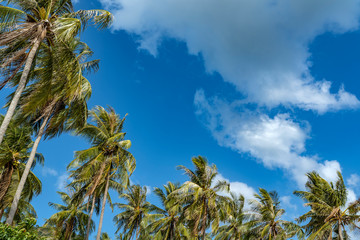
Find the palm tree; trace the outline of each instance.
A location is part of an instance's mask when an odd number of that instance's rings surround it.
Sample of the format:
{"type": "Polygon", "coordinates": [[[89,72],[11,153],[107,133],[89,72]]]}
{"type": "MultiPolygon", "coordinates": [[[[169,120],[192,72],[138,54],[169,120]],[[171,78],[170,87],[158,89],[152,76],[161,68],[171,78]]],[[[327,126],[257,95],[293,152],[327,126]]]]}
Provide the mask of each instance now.
{"type": "Polygon", "coordinates": [[[258,237],[263,240],[280,239],[287,239],[297,234],[301,238],[301,232],[299,227],[295,224],[288,221],[282,220],[281,218],[286,211],[280,207],[280,203],[278,195],[276,191],[269,192],[264,189],[260,188],[259,190],[259,194],[255,194],[255,199],[251,200],[250,201],[253,219],[249,221],[249,225],[251,229],[251,234],[258,237]]]}
{"type": "Polygon", "coordinates": [[[87,115],[87,106],[86,102],[89,98],[91,94],[91,87],[89,82],[82,74],[84,64],[79,62],[90,53],[87,46],[76,39],[69,43],[59,43],[58,48],[63,50],[53,53],[50,48],[41,55],[43,59],[42,64],[44,65],[34,70],[33,78],[40,78],[40,80],[28,86],[20,100],[19,116],[21,117],[21,121],[31,122],[35,127],[37,135],[23,174],[13,201],[9,217],[6,222],[11,225],[21,193],[34,159],[38,145],[43,136],[48,137],[53,137],[59,135],[62,131],[80,128],[86,123],[87,115]]]}
{"type": "MultiPolygon", "coordinates": [[[[24,164],[29,156],[29,151],[33,143],[31,139],[32,130],[31,126],[25,123],[18,125],[15,121],[11,121],[9,125],[9,130],[5,137],[3,142],[0,146],[0,167],[1,171],[0,182],[0,203],[5,195],[11,183],[12,175],[14,171],[20,170],[17,168],[19,164],[24,164]]],[[[37,153],[35,156],[37,162],[43,164],[44,160],[42,155],[37,153]]],[[[0,116],[0,121],[3,120],[3,116],[0,116]]]]}
{"type": "Polygon", "coordinates": [[[192,161],[195,167],[195,172],[183,166],[178,166],[178,169],[183,170],[190,180],[184,183],[182,187],[173,193],[174,198],[185,203],[184,216],[189,221],[188,224],[194,236],[198,236],[199,239],[206,239],[206,229],[211,225],[214,232],[219,225],[220,218],[218,208],[222,202],[226,201],[226,197],[219,195],[220,192],[229,191],[229,184],[225,181],[221,181],[215,182],[215,179],[218,173],[215,165],[209,165],[207,159],[201,156],[192,158],[192,161]]]}
{"type": "MultiPolygon", "coordinates": [[[[89,217],[86,213],[86,204],[73,198],[74,194],[80,189],[70,188],[70,193],[58,192],[60,195],[64,205],[53,203],[49,203],[49,205],[57,210],[58,212],[54,214],[46,221],[45,226],[56,226],[56,231],[57,239],[69,240],[74,235],[78,232],[81,236],[85,236],[85,227],[89,217]]],[[[90,228],[94,229],[94,223],[92,223],[90,228]]]]}
{"type": "MultiPolygon", "coordinates": [[[[16,189],[19,183],[19,180],[25,168],[25,163],[29,156],[29,151],[33,143],[31,139],[32,128],[27,123],[18,124],[13,120],[9,123],[9,128],[4,140],[0,146],[0,171],[1,175],[0,180],[0,220],[4,215],[6,216],[15,194],[16,189]]],[[[21,211],[18,211],[18,216],[16,216],[17,221],[22,217],[19,217],[22,213],[30,215],[34,215],[35,212],[29,202],[31,201],[32,197],[38,195],[41,191],[41,182],[30,170],[29,179],[25,184],[25,190],[22,196],[23,200],[20,204],[21,206],[21,211]]],[[[36,163],[43,164],[44,160],[43,156],[37,152],[35,156],[35,161],[31,168],[34,168],[36,163]]],[[[2,115],[0,119],[3,119],[2,115]]]]}
{"type": "Polygon", "coordinates": [[[73,173],[73,177],[81,179],[90,179],[87,185],[87,192],[85,196],[90,196],[94,197],[97,189],[101,183],[105,183],[103,195],[103,199],[97,236],[97,240],[100,239],[101,230],[109,187],[110,179],[118,180],[124,189],[129,183],[129,178],[136,166],[136,162],[134,157],[128,150],[131,145],[131,140],[125,140],[126,133],[123,132],[123,125],[126,117],[121,119],[111,107],[107,112],[103,107],[97,106],[89,113],[94,124],[89,123],[79,131],[79,134],[89,140],[91,144],[91,148],[76,152],[75,158],[68,168],[79,167],[73,173]]]}
{"type": "Polygon", "coordinates": [[[128,188],[128,192],[120,195],[127,203],[115,203],[115,205],[123,211],[115,216],[114,220],[117,225],[117,233],[122,227],[125,239],[131,239],[135,235],[135,240],[142,239],[146,239],[141,232],[146,232],[146,226],[148,220],[152,220],[154,216],[151,215],[150,212],[153,207],[150,203],[146,201],[147,189],[146,187],[141,187],[138,185],[133,185],[128,188]]]}
{"type": "Polygon", "coordinates": [[[8,6],[0,5],[0,60],[1,68],[8,76],[2,86],[9,82],[17,72],[23,69],[20,80],[17,83],[17,87],[4,119],[0,128],[0,145],[2,141],[9,123],[14,113],[19,100],[27,82],[29,74],[34,64],[39,47],[42,45],[52,46],[53,42],[58,40],[67,41],[73,39],[86,25],[90,21],[101,28],[106,28],[112,21],[112,15],[108,12],[104,10],[81,10],[74,12],[71,0],[44,0],[40,1],[28,0],[0,0],[0,3],[6,2],[8,6]]]}
{"type": "MultiPolygon", "coordinates": [[[[87,174],[83,174],[84,171],[86,173],[85,169],[80,169],[83,171],[78,174],[77,169],[72,171],[70,178],[73,178],[73,180],[70,184],[70,186],[81,186],[80,190],[75,194],[74,198],[81,200],[88,198],[87,207],[88,209],[90,206],[89,218],[86,230],[85,240],[89,238],[91,228],[92,216],[95,210],[96,214],[99,214],[100,210],[101,201],[104,197],[103,195],[105,191],[106,185],[106,181],[102,180],[98,185],[93,193],[89,196],[89,191],[94,180],[87,174]]],[[[110,177],[108,188],[116,191],[120,194],[123,191],[124,187],[122,183],[120,183],[122,180],[120,174],[115,174],[110,177]]],[[[107,195],[107,200],[110,204],[111,209],[113,209],[112,201],[109,192],[107,195]]]]}
{"type": "MultiPolygon", "coordinates": [[[[33,198],[41,193],[42,189],[42,184],[41,182],[32,171],[30,171],[28,177],[27,181],[25,183],[23,192],[21,194],[21,198],[19,202],[17,211],[15,213],[14,218],[14,222],[20,222],[28,217],[36,217],[36,213],[34,208],[30,203],[33,198]]],[[[25,167],[25,163],[20,161],[18,165],[16,165],[12,174],[10,184],[0,204],[0,217],[9,217],[10,208],[20,181],[21,175],[23,174],[25,167]]],[[[35,167],[35,164],[32,166],[35,167]]]]}
{"type": "Polygon", "coordinates": [[[218,230],[215,235],[215,240],[233,240],[248,239],[249,237],[247,236],[248,232],[248,227],[246,224],[249,219],[249,214],[244,210],[245,200],[242,195],[237,195],[231,192],[231,198],[220,208],[221,218],[224,223],[218,230]]]}
{"type": "Polygon", "coordinates": [[[302,198],[306,202],[305,205],[311,208],[308,212],[298,218],[299,223],[307,221],[309,222],[304,226],[308,235],[310,235],[308,239],[333,239],[333,233],[339,240],[347,239],[348,237],[346,231],[348,227],[355,229],[359,229],[358,223],[360,219],[359,211],[360,209],[360,204],[359,200],[349,204],[347,204],[347,190],[342,176],[340,172],[338,172],[338,180],[334,183],[329,183],[316,172],[307,173],[308,180],[306,184],[306,191],[295,191],[294,194],[302,198]]]}
{"type": "Polygon", "coordinates": [[[159,197],[163,207],[163,209],[155,206],[150,210],[155,213],[160,214],[159,218],[149,225],[150,230],[154,235],[154,239],[171,240],[179,240],[185,237],[189,238],[191,236],[187,236],[187,232],[181,218],[181,214],[183,210],[183,207],[171,198],[171,194],[180,188],[179,184],[168,182],[167,185],[164,185],[165,192],[159,188],[154,188],[154,193],[159,197]]]}

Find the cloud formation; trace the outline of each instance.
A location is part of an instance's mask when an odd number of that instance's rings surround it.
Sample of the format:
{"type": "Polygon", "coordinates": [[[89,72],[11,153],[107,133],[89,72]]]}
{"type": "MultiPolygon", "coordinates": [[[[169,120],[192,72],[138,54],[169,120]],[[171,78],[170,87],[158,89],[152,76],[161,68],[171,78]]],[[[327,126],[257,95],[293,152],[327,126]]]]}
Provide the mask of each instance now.
{"type": "MultiPolygon", "coordinates": [[[[237,195],[242,195],[244,196],[246,200],[253,199],[256,192],[251,186],[249,186],[245,183],[237,181],[230,181],[230,180],[225,178],[222,174],[219,173],[216,177],[214,181],[216,184],[218,180],[219,181],[225,181],[229,183],[230,185],[230,192],[232,192],[236,194],[237,195]]],[[[226,196],[230,196],[230,194],[226,192],[223,192],[222,195],[226,196]]]]}
{"type": "Polygon", "coordinates": [[[200,120],[209,129],[219,145],[227,147],[242,153],[249,153],[256,159],[266,167],[270,169],[278,168],[283,170],[303,188],[306,181],[306,173],[314,170],[318,171],[321,176],[330,181],[335,181],[337,177],[336,172],[341,170],[340,165],[337,161],[320,161],[316,156],[307,156],[305,144],[309,136],[310,129],[307,123],[298,123],[287,114],[277,114],[273,118],[259,112],[242,109],[240,105],[227,103],[223,100],[217,98],[207,99],[203,91],[199,89],[195,96],[194,102],[196,109],[196,113],[200,120]]]}
{"type": "Polygon", "coordinates": [[[337,90],[331,88],[331,82],[320,79],[314,79],[309,70],[311,64],[309,60],[310,54],[308,47],[309,43],[317,36],[325,32],[341,33],[359,28],[360,0],[272,0],[227,0],[223,1],[213,0],[177,0],[100,0],[106,8],[110,9],[115,15],[114,30],[125,30],[139,36],[139,47],[147,50],[156,56],[158,47],[164,37],[174,38],[186,43],[190,54],[199,54],[203,56],[206,68],[210,72],[216,71],[221,74],[224,80],[233,84],[238,90],[242,92],[248,101],[271,107],[281,105],[316,111],[320,113],[347,108],[358,108],[360,103],[357,97],[345,91],[343,87],[337,90]]]}

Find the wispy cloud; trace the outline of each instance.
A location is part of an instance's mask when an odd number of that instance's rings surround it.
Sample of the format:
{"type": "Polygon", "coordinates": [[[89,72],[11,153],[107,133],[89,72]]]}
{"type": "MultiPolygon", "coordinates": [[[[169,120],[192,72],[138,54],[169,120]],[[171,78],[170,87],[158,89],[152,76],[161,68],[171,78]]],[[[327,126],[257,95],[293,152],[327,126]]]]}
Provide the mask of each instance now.
{"type": "Polygon", "coordinates": [[[66,173],[61,174],[58,178],[56,184],[57,189],[60,191],[66,191],[66,187],[69,183],[70,182],[68,173],[64,172],[66,173]]]}
{"type": "Polygon", "coordinates": [[[58,174],[58,172],[54,169],[44,166],[43,168],[42,166],[41,173],[44,177],[51,176],[57,176],[58,174]]]}

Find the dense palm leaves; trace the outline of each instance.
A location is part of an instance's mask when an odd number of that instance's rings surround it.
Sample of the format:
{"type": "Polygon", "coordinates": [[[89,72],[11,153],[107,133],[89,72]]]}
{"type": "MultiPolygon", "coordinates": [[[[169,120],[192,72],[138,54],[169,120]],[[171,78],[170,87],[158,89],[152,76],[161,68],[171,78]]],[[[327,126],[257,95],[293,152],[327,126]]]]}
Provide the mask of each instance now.
{"type": "MultiPolygon", "coordinates": [[[[86,213],[86,205],[77,199],[73,199],[74,195],[78,189],[71,189],[70,194],[63,192],[58,192],[60,195],[64,205],[53,203],[49,203],[49,205],[56,209],[58,212],[53,215],[47,220],[46,225],[55,227],[56,238],[59,239],[67,240],[79,233],[80,237],[85,235],[85,227],[89,217],[86,213]]],[[[91,226],[92,230],[94,228],[94,224],[92,222],[91,226]]]]}
{"type": "Polygon", "coordinates": [[[195,167],[195,172],[184,166],[179,166],[178,168],[184,171],[187,176],[191,179],[187,182],[185,182],[183,186],[178,190],[174,194],[178,201],[185,201],[186,205],[184,211],[184,216],[189,222],[188,224],[192,232],[192,235],[200,238],[204,240],[206,235],[206,229],[211,225],[214,231],[216,230],[219,224],[220,220],[219,212],[217,211],[221,203],[226,199],[217,193],[229,190],[229,184],[224,181],[220,181],[216,182],[217,170],[215,165],[209,165],[207,159],[201,156],[192,158],[192,161],[195,167]]]}
{"type": "Polygon", "coordinates": [[[281,219],[282,216],[286,211],[280,207],[280,203],[278,195],[275,191],[269,192],[264,189],[260,188],[259,193],[255,195],[255,199],[251,201],[252,210],[253,214],[253,219],[249,223],[252,234],[252,236],[257,236],[261,239],[267,240],[276,239],[287,239],[293,236],[297,232],[291,231],[285,231],[288,229],[294,229],[296,228],[295,224],[281,219]]]}
{"type": "Polygon", "coordinates": [[[36,153],[37,148],[43,135],[53,137],[65,130],[73,130],[81,127],[86,123],[87,110],[87,106],[86,102],[91,94],[91,88],[89,83],[86,78],[82,76],[83,66],[82,60],[92,53],[87,46],[74,38],[71,42],[58,44],[59,51],[55,55],[51,50],[47,49],[41,55],[42,65],[35,69],[31,77],[40,79],[29,86],[23,94],[20,100],[19,116],[25,121],[33,123],[38,133],[31,152],[23,175],[20,181],[18,189],[15,195],[7,223],[11,224],[13,216],[16,210],[20,195],[36,153]]]}
{"type": "Polygon", "coordinates": [[[125,140],[125,134],[123,131],[123,125],[126,118],[120,118],[111,107],[108,112],[103,108],[98,106],[90,112],[91,122],[79,131],[79,134],[89,140],[91,144],[91,148],[81,151],[76,152],[74,161],[68,166],[71,168],[79,167],[73,171],[71,176],[77,179],[83,179],[86,187],[86,191],[85,196],[89,196],[94,197],[99,196],[100,192],[98,191],[100,184],[105,183],[105,187],[102,194],[103,198],[101,209],[100,221],[98,231],[97,239],[100,239],[101,229],[105,206],[108,193],[109,187],[113,187],[120,191],[128,186],[129,180],[129,176],[134,171],[136,164],[135,159],[132,154],[128,151],[131,145],[130,140],[125,140]],[[110,184],[117,181],[121,184],[119,185],[110,184]]]}
{"type": "Polygon", "coordinates": [[[164,186],[165,191],[159,188],[155,188],[154,192],[159,198],[164,208],[160,208],[155,206],[151,207],[153,212],[159,214],[157,219],[149,225],[149,229],[154,235],[154,239],[173,240],[178,240],[190,237],[182,220],[181,217],[183,210],[183,205],[178,203],[172,199],[171,194],[180,189],[179,184],[174,184],[170,182],[164,186]]]}
{"type": "Polygon", "coordinates": [[[295,194],[300,197],[306,202],[305,205],[311,207],[310,211],[299,217],[299,222],[304,222],[308,221],[305,227],[307,234],[310,235],[308,239],[332,239],[333,237],[337,237],[337,239],[349,239],[346,230],[350,228],[355,229],[359,228],[357,225],[360,219],[359,209],[360,211],[360,202],[356,201],[352,203],[347,203],[347,191],[342,177],[340,173],[338,173],[338,180],[334,183],[330,183],[323,179],[315,172],[307,173],[308,179],[306,186],[307,191],[295,191],[295,194]]]}
{"type": "MultiPolygon", "coordinates": [[[[8,211],[15,194],[21,176],[24,171],[26,162],[29,156],[31,147],[33,143],[31,139],[32,128],[25,123],[20,125],[14,121],[11,120],[8,131],[0,147],[0,220],[3,215],[7,216],[8,211]]],[[[21,197],[22,200],[20,204],[20,211],[17,211],[17,215],[14,219],[18,220],[21,214],[29,215],[34,215],[35,212],[29,203],[34,196],[40,194],[41,190],[41,182],[30,170],[29,179],[25,182],[24,191],[21,197]]],[[[36,163],[43,164],[44,160],[43,156],[41,154],[35,153],[35,161],[30,168],[34,168],[36,163]]]]}
{"type": "Polygon", "coordinates": [[[241,195],[237,196],[237,195],[231,192],[231,199],[227,200],[220,212],[222,216],[221,217],[225,225],[220,226],[215,235],[215,240],[236,240],[245,239],[246,234],[250,231],[246,223],[249,218],[249,214],[245,211],[244,207],[245,203],[245,198],[241,195]]]}
{"type": "Polygon", "coordinates": [[[149,214],[152,207],[150,203],[146,199],[147,190],[146,187],[143,188],[138,185],[134,185],[129,188],[127,193],[123,193],[120,197],[124,199],[127,203],[117,203],[116,205],[119,209],[123,211],[115,216],[114,220],[118,227],[118,232],[122,229],[125,235],[124,238],[129,239],[134,236],[136,240],[145,238],[141,234],[146,231],[145,227],[146,225],[146,221],[152,220],[152,216],[149,214]]]}
{"type": "Polygon", "coordinates": [[[0,42],[1,70],[6,78],[2,86],[12,79],[14,75],[22,69],[21,79],[16,83],[18,85],[8,109],[7,113],[0,129],[0,144],[2,140],[8,125],[14,113],[19,100],[24,89],[30,72],[36,59],[36,55],[41,45],[45,45],[50,48],[59,41],[66,42],[72,39],[91,21],[101,28],[107,27],[112,21],[112,15],[108,12],[104,10],[84,10],[74,11],[71,0],[6,0],[1,0],[0,3],[6,2],[7,5],[0,5],[0,42]]]}

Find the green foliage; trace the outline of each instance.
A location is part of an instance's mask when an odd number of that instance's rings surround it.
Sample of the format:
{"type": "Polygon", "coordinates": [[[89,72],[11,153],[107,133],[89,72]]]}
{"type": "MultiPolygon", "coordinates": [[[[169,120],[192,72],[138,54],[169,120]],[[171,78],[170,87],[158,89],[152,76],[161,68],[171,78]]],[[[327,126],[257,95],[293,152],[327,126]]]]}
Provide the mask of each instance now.
{"type": "Polygon", "coordinates": [[[37,231],[35,227],[36,221],[34,218],[29,218],[27,219],[26,219],[17,226],[14,227],[7,224],[1,223],[0,224],[0,240],[45,240],[45,238],[40,236],[37,231]]]}

